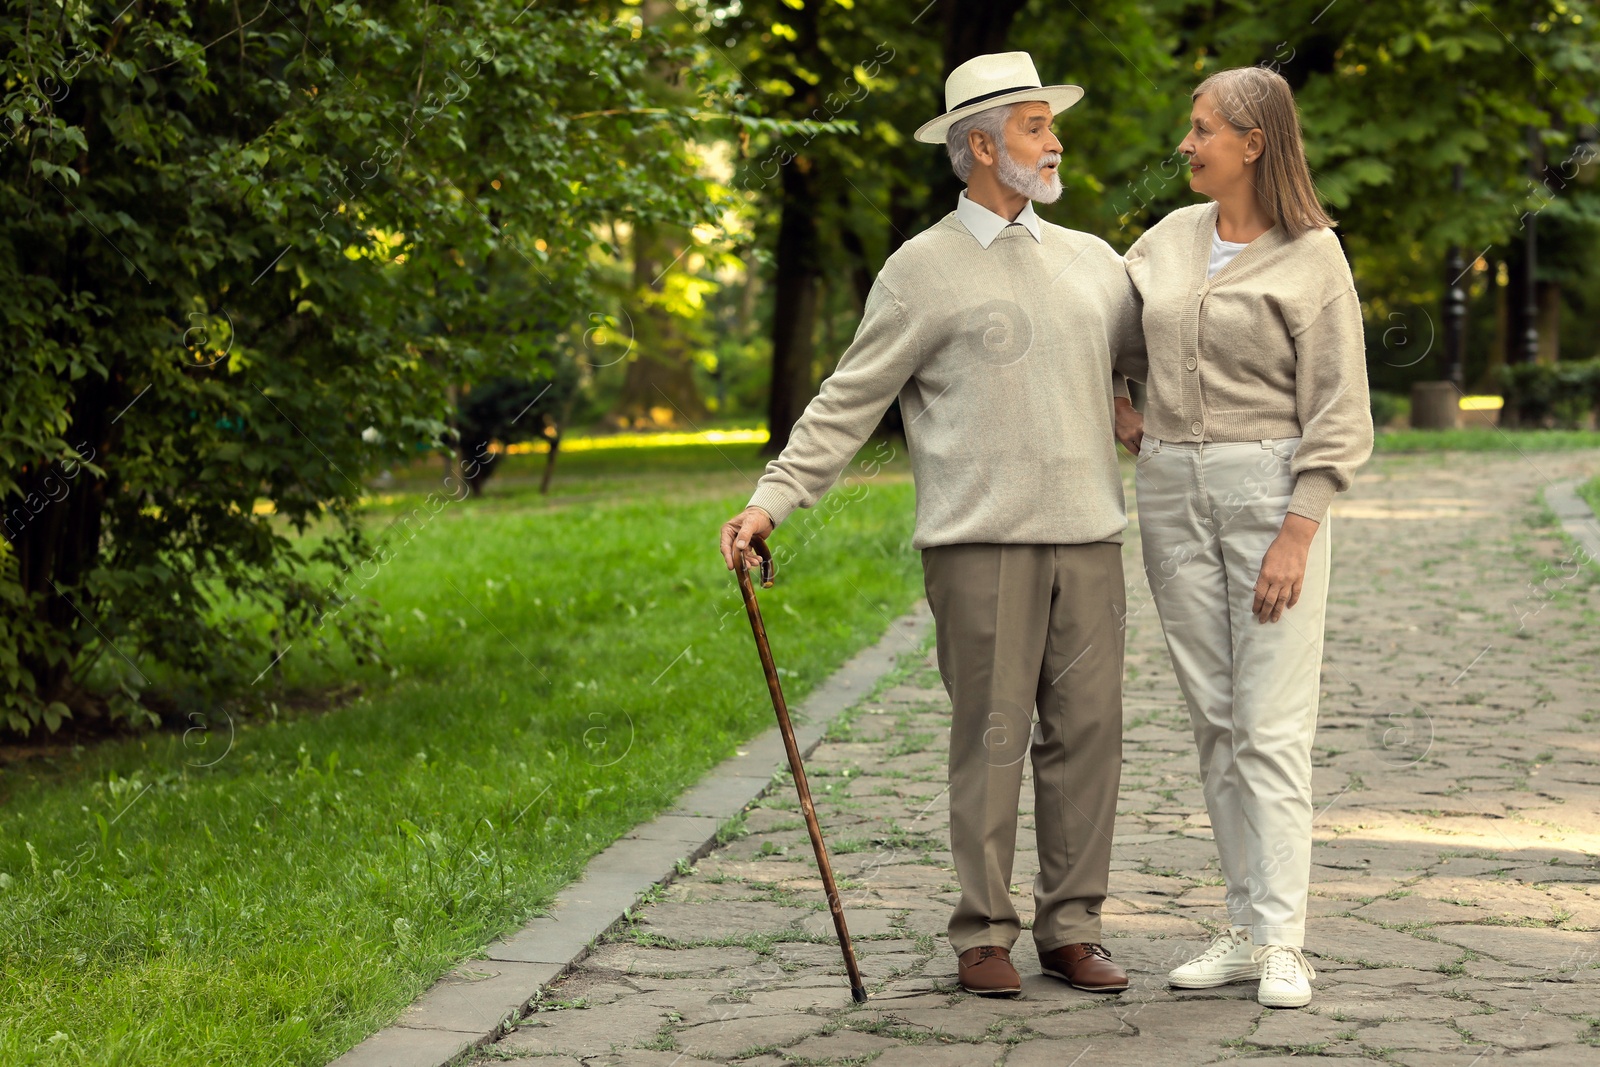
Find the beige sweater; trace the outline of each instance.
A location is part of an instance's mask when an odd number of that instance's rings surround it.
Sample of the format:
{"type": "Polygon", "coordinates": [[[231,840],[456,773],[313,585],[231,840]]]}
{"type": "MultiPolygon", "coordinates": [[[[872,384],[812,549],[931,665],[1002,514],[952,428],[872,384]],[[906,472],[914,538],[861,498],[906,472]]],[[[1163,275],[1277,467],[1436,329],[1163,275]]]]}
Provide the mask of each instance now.
{"type": "Polygon", "coordinates": [[[1043,222],[1040,241],[1019,226],[1009,226],[984,249],[952,212],[890,256],[871,290],[856,337],[795,426],[782,454],[769,463],[750,500],[780,523],[797,508],[812,507],[838,478],[896,395],[900,397],[916,490],[915,549],[958,543],[1119,543],[1127,520],[1112,431],[1112,366],[1115,348],[1130,365],[1143,363],[1136,297],[1120,257],[1100,238],[1043,222]]]}
{"type": "Polygon", "coordinates": [[[1206,278],[1218,207],[1211,201],[1173,211],[1140,237],[1124,258],[1143,302],[1142,319],[1148,355],[1145,431],[1164,441],[1228,442],[1301,436],[1291,469],[1297,476],[1289,511],[1321,522],[1335,493],[1349,488],[1355,470],[1369,457],[1373,443],[1361,311],[1351,272],[1335,235],[1328,227],[1310,231],[1292,242],[1277,225],[1253,241],[1212,277],[1206,278]]]}

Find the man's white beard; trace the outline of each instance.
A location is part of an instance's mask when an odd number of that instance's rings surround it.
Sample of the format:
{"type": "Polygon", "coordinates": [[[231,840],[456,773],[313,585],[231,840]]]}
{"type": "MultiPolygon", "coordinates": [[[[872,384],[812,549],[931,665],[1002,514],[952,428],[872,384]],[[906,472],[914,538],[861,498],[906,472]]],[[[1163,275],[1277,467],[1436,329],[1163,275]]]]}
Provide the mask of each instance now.
{"type": "MultiPolygon", "coordinates": [[[[998,175],[1003,184],[1033,201],[1048,204],[1054,203],[1062,194],[1063,188],[1058,174],[1054,173],[1046,180],[1038,166],[1031,168],[1016,162],[1001,144],[998,156],[998,175]]],[[[1059,164],[1060,157],[1059,153],[1045,153],[1039,160],[1040,166],[1053,162],[1059,164]]]]}

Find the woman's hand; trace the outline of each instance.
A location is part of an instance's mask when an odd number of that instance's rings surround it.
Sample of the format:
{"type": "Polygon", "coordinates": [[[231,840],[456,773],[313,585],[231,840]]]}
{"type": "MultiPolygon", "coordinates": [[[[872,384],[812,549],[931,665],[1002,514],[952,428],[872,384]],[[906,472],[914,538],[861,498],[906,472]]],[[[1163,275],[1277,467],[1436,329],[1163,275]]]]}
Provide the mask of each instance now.
{"type": "Polygon", "coordinates": [[[1277,622],[1285,611],[1294,606],[1300,597],[1310,546],[1320,524],[1296,513],[1288,513],[1277,536],[1264,557],[1254,589],[1255,593],[1252,610],[1259,622],[1277,622]]]}
{"type": "Polygon", "coordinates": [[[1115,398],[1115,414],[1114,433],[1117,440],[1133,455],[1138,455],[1142,441],[1144,417],[1132,405],[1130,400],[1120,396],[1115,398]]]}

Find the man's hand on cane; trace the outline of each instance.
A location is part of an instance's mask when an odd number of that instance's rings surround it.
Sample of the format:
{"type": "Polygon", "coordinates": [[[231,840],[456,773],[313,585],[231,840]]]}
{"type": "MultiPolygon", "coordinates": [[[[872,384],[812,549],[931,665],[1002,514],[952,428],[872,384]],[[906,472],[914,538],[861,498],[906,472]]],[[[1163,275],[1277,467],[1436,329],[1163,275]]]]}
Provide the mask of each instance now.
{"type": "Polygon", "coordinates": [[[757,535],[765,539],[773,532],[774,525],[770,516],[762,508],[751,505],[722,525],[720,540],[720,548],[728,570],[735,570],[735,552],[742,554],[746,567],[758,566],[761,560],[750,546],[752,536],[757,535]]]}

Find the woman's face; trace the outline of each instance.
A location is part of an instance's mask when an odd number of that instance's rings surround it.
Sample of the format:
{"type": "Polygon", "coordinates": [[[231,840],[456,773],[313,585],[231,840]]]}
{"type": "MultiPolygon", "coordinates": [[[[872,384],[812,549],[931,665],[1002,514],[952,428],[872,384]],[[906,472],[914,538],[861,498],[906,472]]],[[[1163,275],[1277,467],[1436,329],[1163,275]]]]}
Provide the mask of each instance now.
{"type": "Polygon", "coordinates": [[[1190,166],[1190,183],[1193,190],[1216,200],[1246,182],[1251,165],[1245,162],[1247,157],[1253,160],[1259,155],[1260,132],[1253,130],[1243,135],[1231,126],[1213,106],[1211,93],[1204,93],[1193,101],[1190,128],[1178,149],[1190,166]]]}

